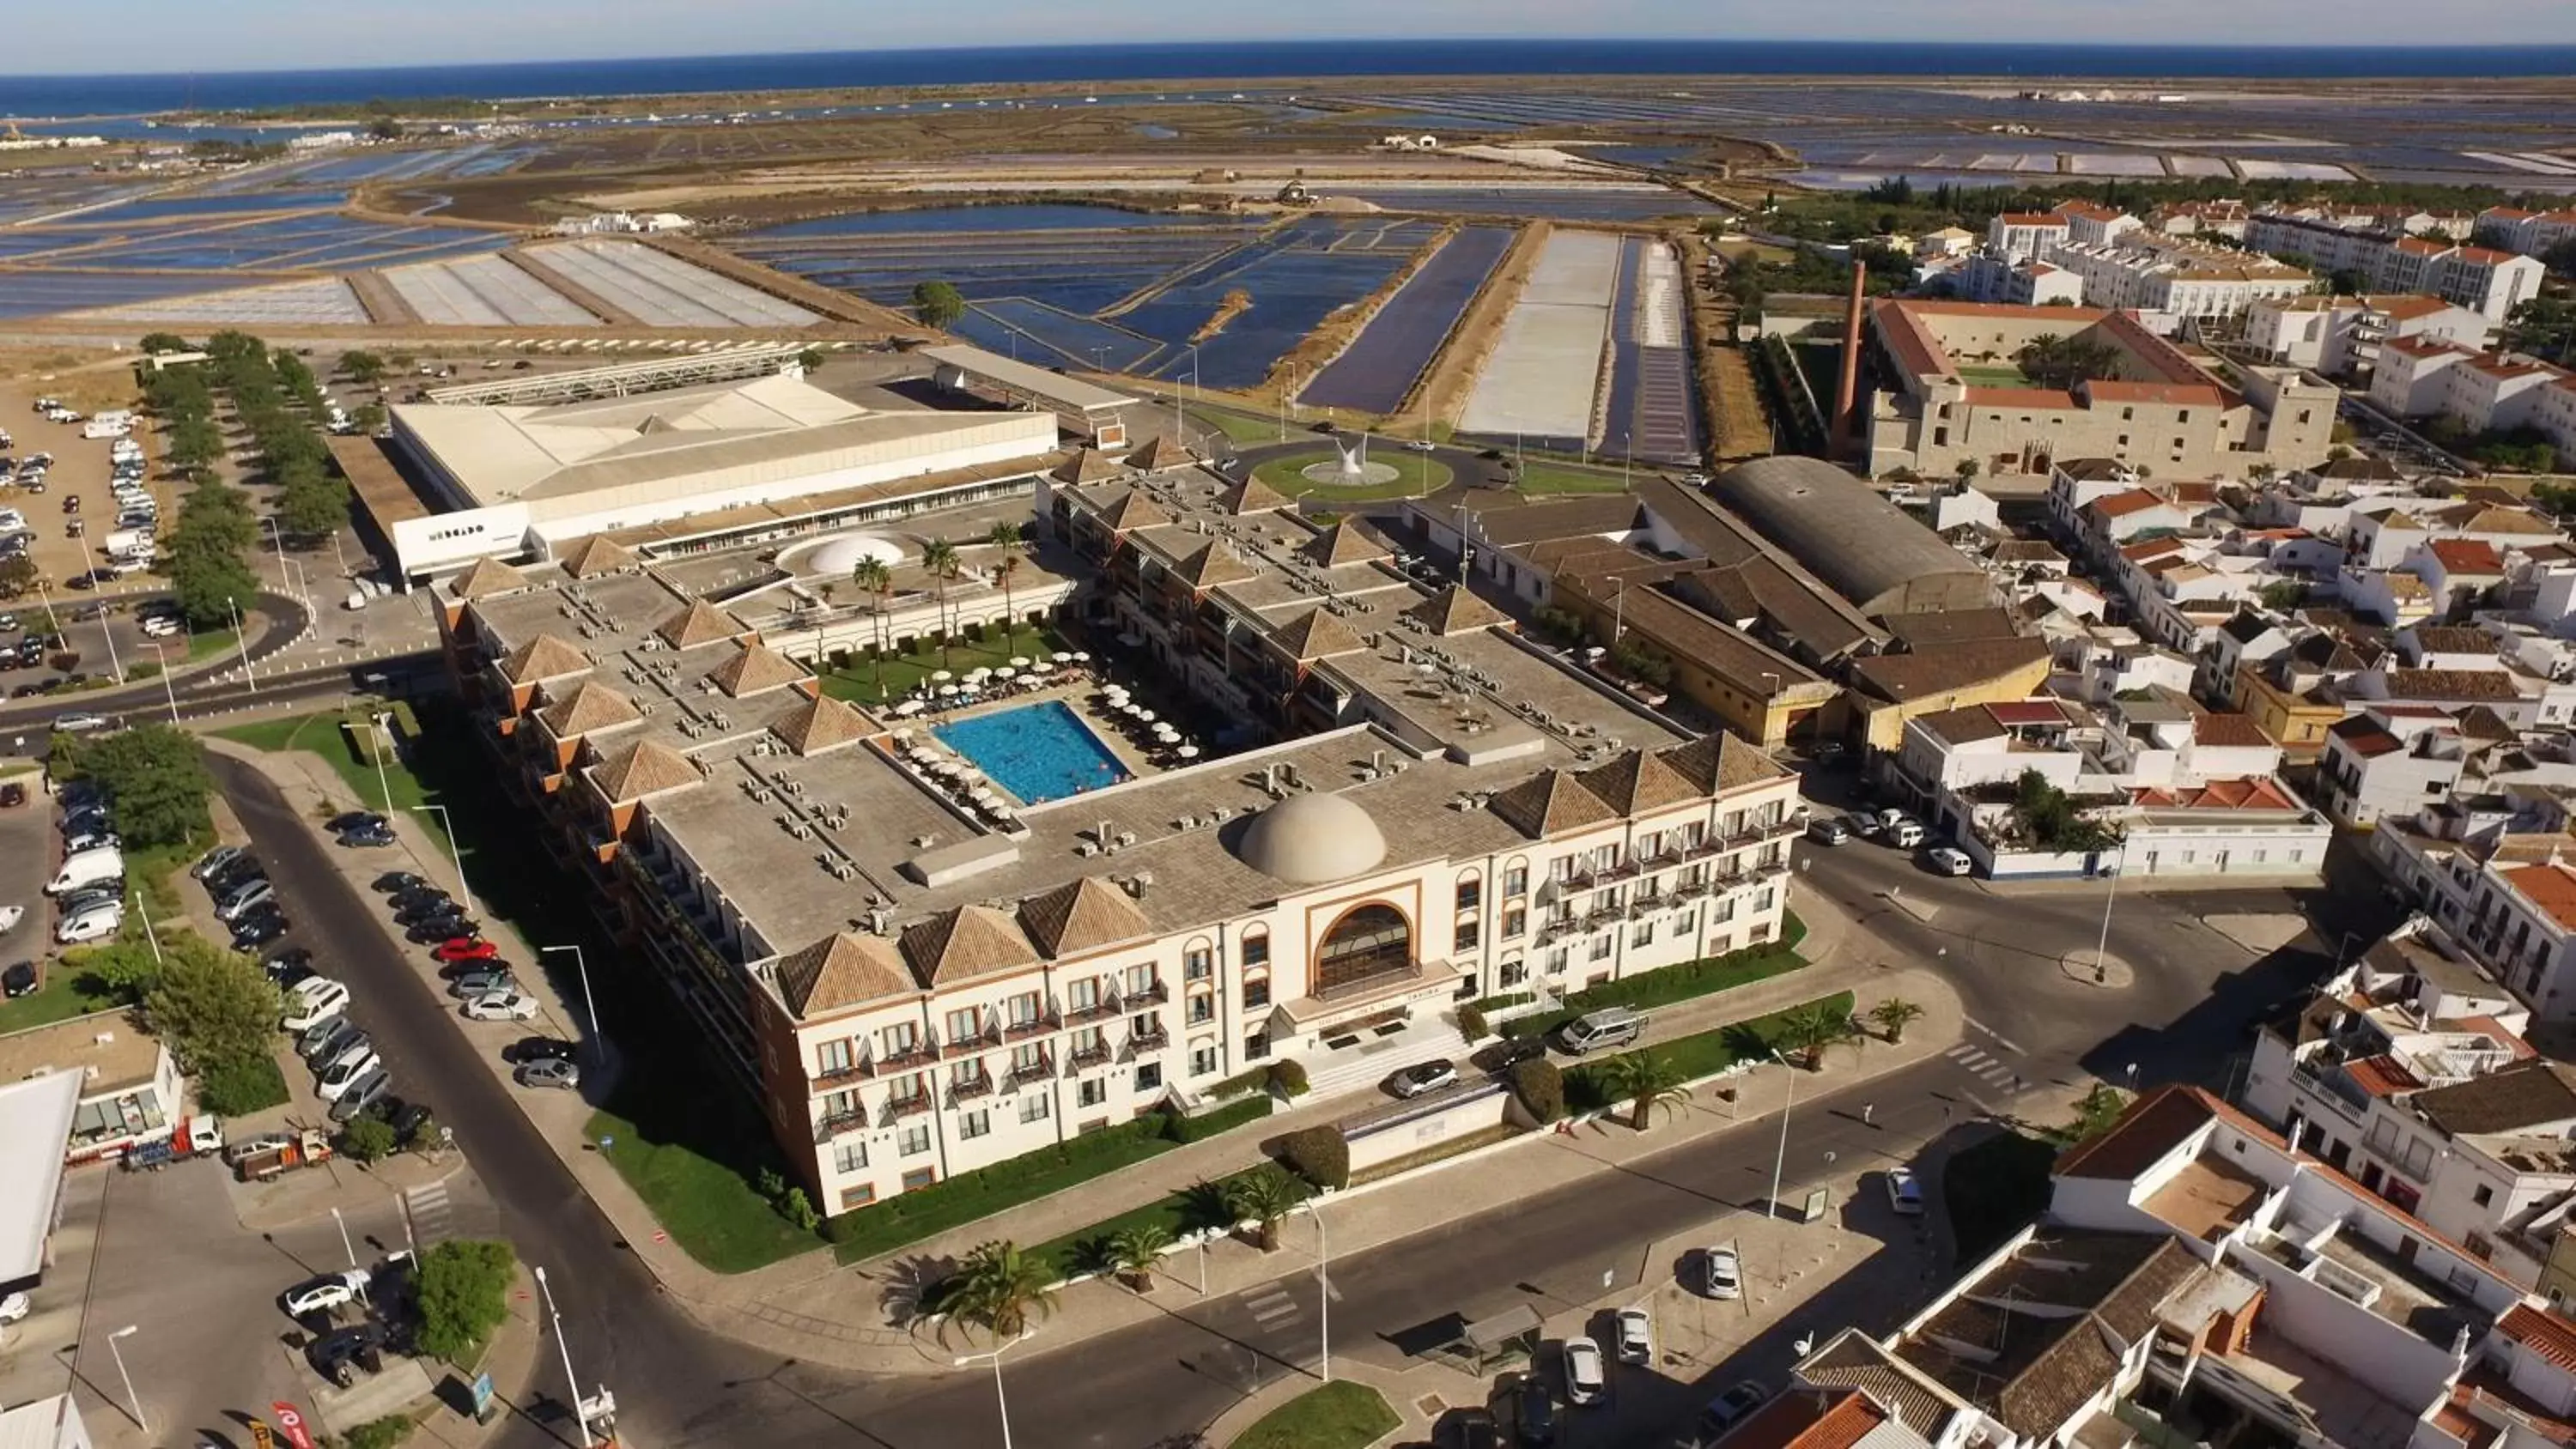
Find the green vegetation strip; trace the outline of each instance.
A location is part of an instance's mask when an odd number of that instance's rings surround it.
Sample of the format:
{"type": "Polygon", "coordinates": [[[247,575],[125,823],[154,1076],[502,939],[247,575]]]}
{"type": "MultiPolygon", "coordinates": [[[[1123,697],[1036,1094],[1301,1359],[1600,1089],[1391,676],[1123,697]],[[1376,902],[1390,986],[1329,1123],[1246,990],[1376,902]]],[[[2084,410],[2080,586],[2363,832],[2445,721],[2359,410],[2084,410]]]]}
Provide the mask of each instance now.
{"type": "Polygon", "coordinates": [[[1188,418],[1204,427],[1213,428],[1237,446],[1253,446],[1283,442],[1283,422],[1275,417],[1267,418],[1206,407],[1188,410],[1188,418]]]}
{"type": "MultiPolygon", "coordinates": [[[[1090,1247],[1133,1227],[1157,1227],[1167,1238],[1176,1239],[1185,1234],[1232,1226],[1237,1220],[1226,1204],[1228,1185],[1243,1172],[1173,1192],[1143,1206],[1097,1222],[1037,1245],[1030,1253],[1065,1277],[1094,1269],[1090,1247]]],[[[1282,1175],[1300,1202],[1313,1195],[1313,1186],[1292,1172],[1282,1175]]],[[[1246,1173],[1262,1170],[1257,1166],[1245,1169],[1246,1173]]]]}
{"type": "MultiPolygon", "coordinates": [[[[683,1134],[683,1140],[658,1140],[630,1118],[604,1109],[590,1119],[585,1133],[652,1209],[656,1218],[690,1256],[707,1268],[724,1274],[751,1271],[816,1246],[816,1239],[781,1218],[740,1170],[705,1155],[692,1144],[700,1134],[683,1134]]],[[[734,1093],[731,1084],[711,1081],[698,1090],[704,1095],[734,1093]]]]}
{"type": "MultiPolygon", "coordinates": [[[[1807,964],[1794,950],[1807,932],[1803,922],[1794,912],[1785,912],[1782,935],[1775,941],[1634,976],[1569,994],[1560,1010],[1521,1017],[1499,1025],[1502,1035],[1518,1038],[1542,1035],[1580,1014],[1609,1007],[1644,1009],[1684,1002],[1783,974],[1807,964]]],[[[1509,1004],[1509,996],[1488,999],[1509,1004]]]]}
{"type": "MultiPolygon", "coordinates": [[[[1150,1117],[1123,1124],[907,1192],[832,1220],[828,1228],[837,1260],[845,1264],[861,1262],[1157,1157],[1188,1141],[1202,1140],[1269,1115],[1268,1098],[1255,1096],[1191,1118],[1150,1117]]],[[[1106,1228],[1124,1225],[1123,1220],[1091,1226],[1072,1236],[1087,1240],[1106,1228]]]]}
{"type": "Polygon", "coordinates": [[[1268,1413],[1232,1441],[1231,1449],[1365,1449],[1400,1426],[1401,1420],[1376,1389],[1344,1380],[1321,1385],[1268,1413]]]}
{"type": "MultiPolygon", "coordinates": [[[[1670,1066],[1676,1079],[1687,1081],[1710,1077],[1741,1062],[1766,1060],[1792,1020],[1819,1011],[1848,1019],[1856,1004],[1853,992],[1842,992],[1745,1021],[1667,1041],[1642,1049],[1670,1066]]],[[[1614,1057],[1592,1061],[1564,1073],[1568,1110],[1577,1113],[1595,1112],[1616,1105],[1614,1057]]]]}
{"type": "Polygon", "coordinates": [[[902,654],[889,654],[881,661],[873,657],[873,647],[856,651],[822,675],[822,689],[834,698],[863,703],[899,698],[930,681],[930,674],[943,668],[960,677],[978,667],[999,669],[1013,658],[1045,659],[1075,646],[1051,629],[1019,625],[1005,638],[981,630],[960,634],[948,644],[928,643],[902,654]]]}
{"type": "Polygon", "coordinates": [[[1261,463],[1254,471],[1255,479],[1290,497],[1310,495],[1322,500],[1375,501],[1412,497],[1438,491],[1452,482],[1452,470],[1434,458],[1403,451],[1397,445],[1372,444],[1366,461],[1395,469],[1395,477],[1383,483],[1349,486],[1318,482],[1305,476],[1305,468],[1337,462],[1338,454],[1329,447],[1310,453],[1298,453],[1261,463]]]}
{"type": "Polygon", "coordinates": [[[56,960],[44,968],[41,987],[32,994],[0,1003],[0,1034],[21,1031],[116,1007],[119,1003],[113,990],[104,982],[64,960],[56,960]]]}

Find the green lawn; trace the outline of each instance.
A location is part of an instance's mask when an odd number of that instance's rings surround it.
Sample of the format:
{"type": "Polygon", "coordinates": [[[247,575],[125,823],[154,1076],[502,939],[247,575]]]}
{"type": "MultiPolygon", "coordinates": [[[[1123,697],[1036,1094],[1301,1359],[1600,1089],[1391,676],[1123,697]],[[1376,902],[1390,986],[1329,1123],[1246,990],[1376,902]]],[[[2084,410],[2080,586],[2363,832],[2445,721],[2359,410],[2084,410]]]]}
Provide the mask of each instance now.
{"type": "MultiPolygon", "coordinates": [[[[1843,992],[1758,1017],[1639,1049],[1673,1064],[1681,1080],[1695,1080],[1719,1073],[1738,1062],[1766,1060],[1780,1020],[1820,1004],[1848,1016],[1856,1007],[1854,993],[1843,992]]],[[[1616,1058],[1603,1058],[1564,1072],[1568,1109],[1577,1113],[1597,1111],[1613,1105],[1606,1063],[1616,1058]]]]}
{"type": "Polygon", "coordinates": [[[1232,1442],[1231,1449],[1363,1449],[1400,1427],[1401,1419],[1376,1389],[1346,1379],[1318,1386],[1263,1416],[1232,1442]]]}
{"type": "MultiPolygon", "coordinates": [[[[117,1005],[111,994],[86,988],[86,972],[58,960],[45,969],[43,986],[31,995],[0,1002],[0,1035],[48,1025],[92,1012],[107,1010],[117,1005]]],[[[26,922],[19,929],[33,929],[26,922]]]]}
{"type": "Polygon", "coordinates": [[[236,630],[225,628],[191,634],[188,640],[187,661],[193,663],[237,648],[240,639],[236,630]]]}
{"type": "Polygon", "coordinates": [[[1186,410],[1188,418],[1204,427],[1214,429],[1239,447],[1278,443],[1281,439],[1281,421],[1276,417],[1261,417],[1202,405],[1186,410]]]}
{"type": "MultiPolygon", "coordinates": [[[[614,1110],[602,1110],[591,1117],[585,1133],[593,1143],[609,1143],[600,1150],[652,1209],[657,1220],[695,1261],[721,1274],[750,1271],[819,1246],[816,1235],[800,1231],[774,1211],[739,1169],[709,1157],[691,1144],[715,1134],[705,1131],[682,1131],[683,1140],[664,1140],[614,1110]]],[[[696,1097],[695,1108],[721,1113],[739,1097],[728,1083],[709,1081],[688,1092],[659,1091],[644,1116],[663,1115],[663,1108],[689,1113],[693,1105],[681,1098],[696,1097]]],[[[766,1133],[760,1123],[737,1119],[728,1130],[766,1133]]],[[[747,1103],[732,1117],[748,1119],[747,1103]]]]}
{"type": "Polygon", "coordinates": [[[2032,387],[2033,383],[2018,366],[2010,364],[1982,365],[1958,365],[1957,370],[1963,382],[1971,385],[2022,388],[2032,387]]]}
{"type": "Polygon", "coordinates": [[[1977,1262],[2047,1207],[2050,1195],[2050,1173],[2058,1153],[2055,1146],[2041,1138],[2006,1131],[1951,1156],[1942,1173],[1943,1198],[1961,1263],[1977,1262]]]}
{"type": "Polygon", "coordinates": [[[1615,1006],[1643,1010],[1698,998],[1783,974],[1807,964],[1794,950],[1807,931],[1795,912],[1785,912],[1782,935],[1777,940],[1712,958],[1705,958],[1569,994],[1562,1009],[1515,1018],[1497,1028],[1508,1037],[1529,1037],[1548,1033],[1563,1022],[1588,1011],[1615,1006]]]}
{"type": "Polygon", "coordinates": [[[1303,475],[1304,468],[1335,460],[1336,454],[1330,447],[1311,452],[1302,452],[1264,462],[1253,473],[1258,480],[1291,497],[1310,495],[1321,500],[1374,501],[1411,497],[1437,491],[1452,482],[1452,470],[1436,459],[1383,444],[1371,447],[1367,461],[1394,467],[1398,475],[1387,483],[1361,486],[1341,486],[1316,483],[1303,475]]]}
{"type": "Polygon", "coordinates": [[[926,682],[933,671],[945,668],[960,677],[978,667],[997,668],[1006,666],[1012,657],[1045,658],[1074,647],[1052,629],[1024,624],[1014,627],[1008,642],[988,636],[982,643],[959,638],[944,650],[934,645],[884,660],[882,665],[854,657],[847,667],[823,674],[821,687],[833,697],[859,703],[873,703],[883,699],[897,699],[926,682]]]}
{"type": "MultiPolygon", "coordinates": [[[[383,810],[396,814],[408,813],[424,803],[440,803],[396,756],[389,752],[381,778],[372,759],[361,758],[349,732],[342,728],[344,719],[360,720],[359,740],[370,737],[363,712],[328,711],[233,726],[212,732],[219,736],[269,753],[302,748],[327,762],[363,808],[383,810]]],[[[417,736],[419,726],[406,705],[395,705],[397,731],[417,736]]],[[[419,817],[443,842],[446,838],[441,818],[433,812],[419,817]]]]}
{"type": "MultiPolygon", "coordinates": [[[[1228,1179],[1196,1185],[1034,1246],[1030,1253],[1042,1261],[1052,1261],[1059,1272],[1067,1276],[1089,1269],[1089,1246],[1131,1227],[1154,1225],[1171,1238],[1233,1223],[1233,1216],[1224,1209],[1225,1183],[1228,1179]]],[[[1291,1171],[1286,1177],[1301,1199],[1312,1194],[1311,1185],[1291,1171]]],[[[1258,1170],[1259,1164],[1245,1170],[1258,1170]]]]}

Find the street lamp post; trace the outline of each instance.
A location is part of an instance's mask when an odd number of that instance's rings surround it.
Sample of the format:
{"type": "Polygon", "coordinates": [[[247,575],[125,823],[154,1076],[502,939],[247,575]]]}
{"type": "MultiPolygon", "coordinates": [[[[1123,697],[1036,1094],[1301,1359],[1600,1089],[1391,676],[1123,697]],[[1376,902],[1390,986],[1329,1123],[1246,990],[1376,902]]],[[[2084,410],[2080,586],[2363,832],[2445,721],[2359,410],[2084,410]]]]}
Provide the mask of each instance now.
{"type": "Polygon", "coordinates": [[[1310,1198],[1305,1208],[1316,1224],[1318,1233],[1319,1333],[1319,1374],[1322,1382],[1331,1383],[1329,1339],[1329,1307],[1332,1295],[1329,1277],[1329,1241],[1320,1198],[1310,1198]]]}
{"type": "Polygon", "coordinates": [[[534,1275],[544,1297],[567,1377],[567,1387],[579,1427],[581,1449],[591,1449],[593,1439],[582,1393],[569,1356],[568,1344],[565,1340],[545,1269],[541,1265],[535,1269],[534,1275]]]}
{"type": "Polygon", "coordinates": [[[1794,1102],[1794,1089],[1796,1068],[1774,1048],[1770,1054],[1789,1073],[1786,1084],[1778,1151],[1775,1156],[1775,1170],[1769,1200],[1772,1213],[1776,1216],[1779,1210],[1791,1112],[1794,1102]]]}
{"type": "Polygon", "coordinates": [[[123,1360],[119,1341],[138,1332],[138,1325],[128,1325],[111,1333],[108,1337],[108,1343],[127,1394],[129,1410],[138,1429],[148,1436],[150,1432],[132,1381],[123,1360]]]}
{"type": "MultiPolygon", "coordinates": [[[[110,657],[111,667],[118,683],[123,684],[124,678],[113,635],[113,630],[106,617],[106,605],[102,602],[100,606],[99,628],[110,657]]],[[[97,572],[95,554],[85,533],[82,542],[84,561],[88,564],[91,576],[95,578],[97,572]]]]}
{"type": "Polygon", "coordinates": [[[475,907],[461,861],[461,848],[454,832],[448,807],[437,804],[426,804],[413,807],[416,812],[435,813],[440,819],[442,828],[447,834],[451,848],[451,856],[458,880],[460,896],[469,916],[475,915],[475,907]]]}
{"type": "Polygon", "coordinates": [[[358,1260],[340,1208],[335,1206],[330,1210],[343,1241],[344,1251],[352,1271],[358,1267],[358,1260]]]}
{"type": "Polygon", "coordinates": [[[231,616],[240,649],[244,680],[250,692],[256,694],[255,674],[249,654],[247,632],[237,604],[234,600],[226,598],[227,612],[231,616]]]}
{"type": "Polygon", "coordinates": [[[280,570],[280,588],[291,588],[289,570],[290,565],[283,546],[282,532],[274,514],[263,516],[262,521],[266,524],[271,535],[275,553],[280,570]]]}
{"type": "Polygon", "coordinates": [[[586,968],[586,956],[578,944],[547,946],[540,948],[540,955],[558,952],[570,952],[575,958],[578,978],[581,985],[592,1037],[598,1044],[604,1063],[609,1054],[608,1043],[601,1028],[586,968]]]}
{"type": "Polygon", "coordinates": [[[2120,876],[2125,873],[2125,838],[2120,843],[2120,868],[2113,873],[2105,904],[2094,968],[2095,984],[2102,984],[2106,979],[2107,939],[2120,876]]]}
{"type": "Polygon", "coordinates": [[[392,737],[386,723],[387,713],[379,711],[370,711],[369,718],[371,750],[375,758],[384,810],[389,814],[393,806],[384,758],[392,747],[392,737]]]}
{"type": "Polygon", "coordinates": [[[171,667],[167,655],[167,641],[153,640],[153,648],[156,659],[159,663],[171,720],[174,727],[181,723],[175,700],[175,691],[171,678],[171,667]]]}
{"type": "Polygon", "coordinates": [[[1026,1338],[1025,1332],[1022,1337],[999,1345],[988,1353],[959,1356],[953,1360],[955,1366],[961,1367],[979,1360],[989,1361],[993,1370],[997,1407],[1000,1420],[1002,1449],[1013,1449],[1007,1402],[1001,1370],[1001,1356],[1026,1338]]]}

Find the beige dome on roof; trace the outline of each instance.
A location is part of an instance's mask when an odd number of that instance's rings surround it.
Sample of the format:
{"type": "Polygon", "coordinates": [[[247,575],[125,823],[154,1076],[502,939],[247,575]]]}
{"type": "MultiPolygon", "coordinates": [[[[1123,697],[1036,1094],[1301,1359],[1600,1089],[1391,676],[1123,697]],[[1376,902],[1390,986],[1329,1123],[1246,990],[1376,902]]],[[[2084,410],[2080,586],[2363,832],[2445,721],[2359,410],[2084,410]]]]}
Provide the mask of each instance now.
{"type": "Polygon", "coordinates": [[[1236,854],[1244,863],[1276,879],[1297,884],[1315,884],[1347,878],[1376,869],[1384,860],[1387,847],[1379,828],[1365,809],[1339,794],[1309,793],[1292,796],[1254,817],[1236,843],[1236,854]]]}

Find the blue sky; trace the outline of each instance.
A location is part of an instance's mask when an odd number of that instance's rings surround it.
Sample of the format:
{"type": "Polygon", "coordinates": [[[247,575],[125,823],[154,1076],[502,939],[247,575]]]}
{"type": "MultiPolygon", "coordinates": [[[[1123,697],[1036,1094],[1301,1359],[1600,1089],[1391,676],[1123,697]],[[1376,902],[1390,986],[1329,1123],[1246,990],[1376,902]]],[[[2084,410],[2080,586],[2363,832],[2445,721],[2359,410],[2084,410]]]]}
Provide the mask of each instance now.
{"type": "MultiPolygon", "coordinates": [[[[2235,0],[1848,0],[1821,7],[1741,0],[1330,0],[1224,5],[1165,0],[978,0],[962,5],[876,0],[372,0],[24,0],[9,5],[0,74],[234,70],[979,45],[1444,35],[1650,37],[2254,44],[2405,44],[2429,40],[2422,0],[2324,0],[2251,6],[2235,0]]],[[[2451,45],[2576,43],[2576,0],[2450,0],[2436,7],[2439,42],[2451,45]]]]}

